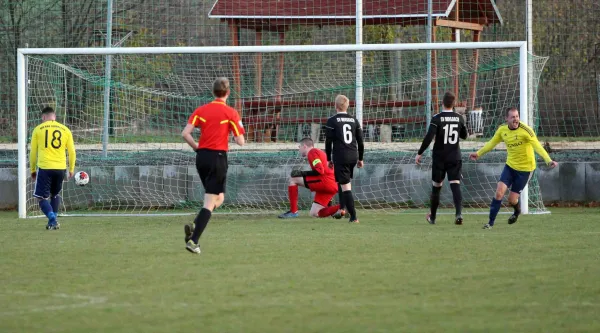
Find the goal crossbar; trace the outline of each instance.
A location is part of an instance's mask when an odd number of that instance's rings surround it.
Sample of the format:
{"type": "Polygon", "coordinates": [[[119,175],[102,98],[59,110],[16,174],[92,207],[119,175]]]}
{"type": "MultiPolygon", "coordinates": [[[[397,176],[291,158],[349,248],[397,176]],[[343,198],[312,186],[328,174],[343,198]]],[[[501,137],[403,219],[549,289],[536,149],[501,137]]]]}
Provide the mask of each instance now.
{"type": "Polygon", "coordinates": [[[111,55],[136,54],[191,54],[214,53],[274,53],[281,52],[285,53],[294,52],[345,52],[368,51],[395,51],[418,50],[441,50],[464,49],[484,49],[517,48],[525,47],[527,51],[527,41],[507,41],[505,42],[481,42],[439,43],[410,43],[388,44],[342,44],[320,45],[276,45],[254,46],[224,46],[202,47],[131,47],[109,48],[21,48],[17,49],[18,54],[27,55],[111,55]]]}

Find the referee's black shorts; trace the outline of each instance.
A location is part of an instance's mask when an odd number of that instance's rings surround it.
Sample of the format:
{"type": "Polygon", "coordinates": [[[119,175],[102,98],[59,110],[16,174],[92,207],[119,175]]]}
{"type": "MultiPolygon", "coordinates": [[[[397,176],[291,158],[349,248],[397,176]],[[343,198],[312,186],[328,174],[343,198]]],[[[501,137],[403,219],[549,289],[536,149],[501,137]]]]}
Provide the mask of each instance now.
{"type": "Polygon", "coordinates": [[[196,152],[196,167],[206,193],[218,195],[218,194],[225,193],[227,170],[228,168],[227,153],[223,151],[204,149],[198,149],[196,152]]]}
{"type": "Polygon", "coordinates": [[[353,172],[356,165],[356,162],[352,163],[335,163],[334,161],[334,173],[335,179],[338,184],[343,185],[350,183],[353,177],[353,172]]]}

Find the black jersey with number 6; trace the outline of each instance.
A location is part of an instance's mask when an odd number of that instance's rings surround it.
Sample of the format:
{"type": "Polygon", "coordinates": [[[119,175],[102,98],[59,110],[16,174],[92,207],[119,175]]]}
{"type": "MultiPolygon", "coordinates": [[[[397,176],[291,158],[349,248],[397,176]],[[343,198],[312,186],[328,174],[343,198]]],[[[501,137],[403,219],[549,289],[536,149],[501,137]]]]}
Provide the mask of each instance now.
{"type": "Polygon", "coordinates": [[[435,136],[435,140],[432,152],[432,159],[442,162],[449,162],[461,160],[461,153],[459,143],[460,139],[466,139],[468,134],[463,117],[458,113],[451,111],[443,111],[432,117],[429,129],[427,134],[423,141],[418,153],[420,155],[425,151],[435,136]]]}
{"type": "Polygon", "coordinates": [[[336,115],[329,118],[326,125],[326,152],[328,160],[335,163],[346,164],[351,164],[363,159],[364,147],[362,130],[360,124],[356,118],[346,113],[337,113],[336,115]]]}

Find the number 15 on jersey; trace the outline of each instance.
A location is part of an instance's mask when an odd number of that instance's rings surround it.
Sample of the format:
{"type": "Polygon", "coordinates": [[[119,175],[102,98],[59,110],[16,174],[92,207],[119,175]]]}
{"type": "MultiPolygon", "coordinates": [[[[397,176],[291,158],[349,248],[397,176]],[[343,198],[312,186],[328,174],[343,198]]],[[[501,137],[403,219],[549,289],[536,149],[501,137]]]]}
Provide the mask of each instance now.
{"type": "Polygon", "coordinates": [[[458,142],[459,134],[458,130],[459,124],[447,124],[442,127],[444,130],[444,144],[455,144],[458,142]]]}

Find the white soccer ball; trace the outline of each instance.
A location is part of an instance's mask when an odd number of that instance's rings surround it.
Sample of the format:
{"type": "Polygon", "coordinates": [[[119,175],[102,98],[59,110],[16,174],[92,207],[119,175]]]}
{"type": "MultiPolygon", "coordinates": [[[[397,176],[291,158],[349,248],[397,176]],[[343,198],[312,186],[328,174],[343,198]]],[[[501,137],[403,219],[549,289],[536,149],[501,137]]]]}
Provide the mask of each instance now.
{"type": "Polygon", "coordinates": [[[76,173],[74,177],[76,185],[80,186],[84,186],[89,183],[90,177],[89,179],[89,174],[83,171],[80,171],[76,173]]]}

